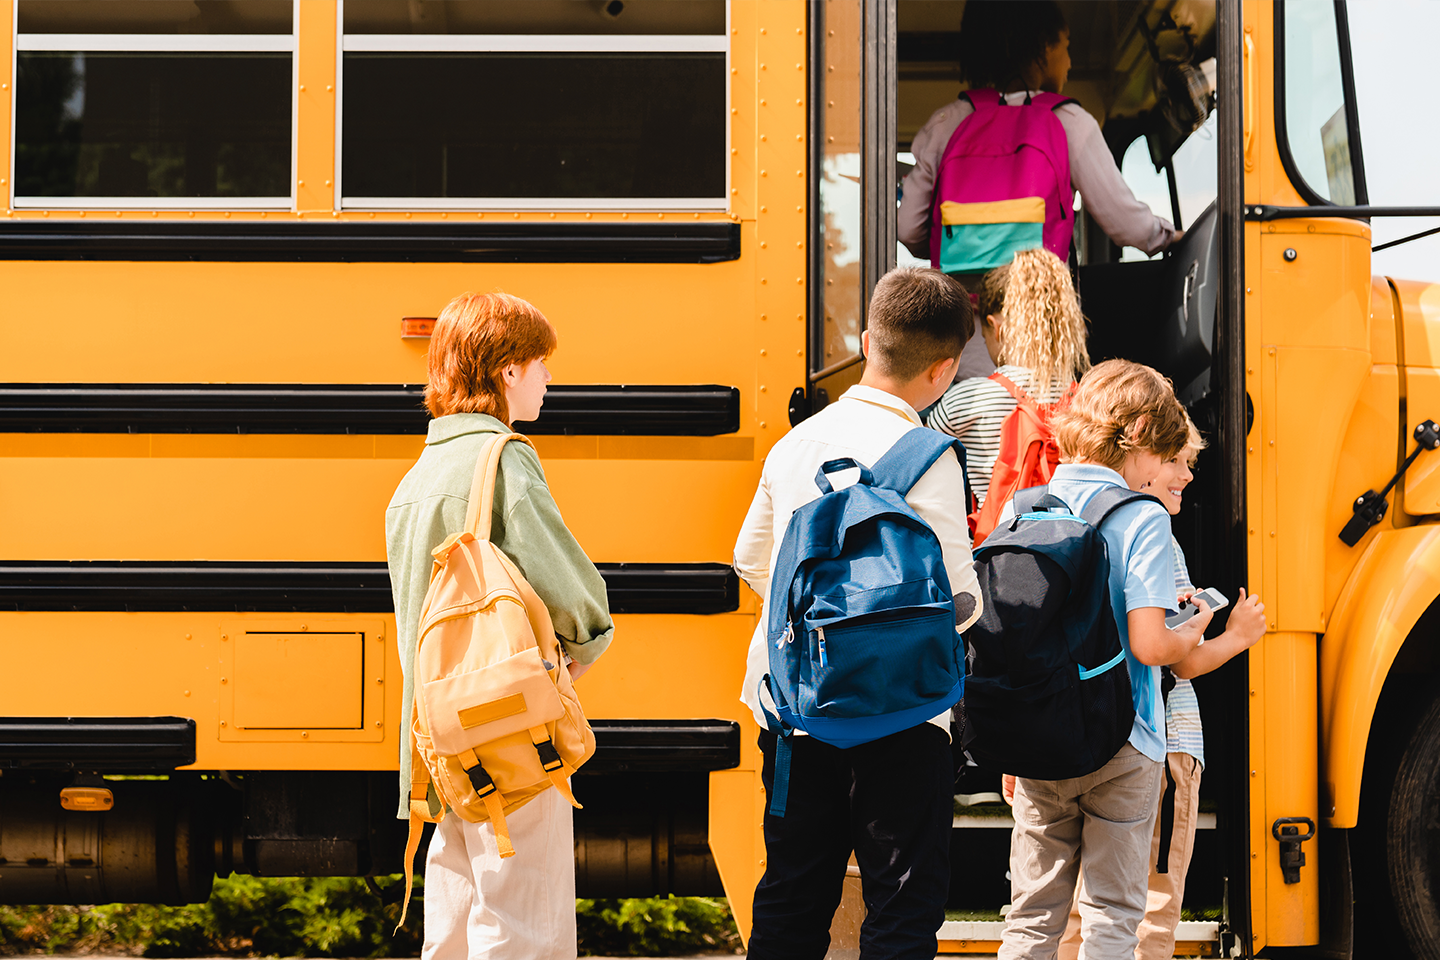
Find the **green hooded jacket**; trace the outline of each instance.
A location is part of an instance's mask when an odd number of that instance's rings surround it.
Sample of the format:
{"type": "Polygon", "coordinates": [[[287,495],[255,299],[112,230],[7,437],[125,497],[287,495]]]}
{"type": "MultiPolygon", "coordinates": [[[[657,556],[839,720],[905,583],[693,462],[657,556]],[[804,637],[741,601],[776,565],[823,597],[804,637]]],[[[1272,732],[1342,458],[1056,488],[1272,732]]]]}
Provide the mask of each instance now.
{"type": "MultiPolygon", "coordinates": [[[[431,420],[423,453],[398,486],[386,512],[387,555],[395,609],[400,658],[404,676],[401,716],[399,819],[408,819],[411,764],[410,725],[414,700],[413,679],[419,620],[433,565],[432,551],[448,536],[463,529],[473,477],[482,444],[489,435],[511,432],[500,420],[484,414],[461,413],[431,420]]],[[[513,561],[548,608],[557,635],[567,653],[580,663],[592,663],[606,650],[614,634],[605,585],[595,567],[565,525],[547,484],[538,456],[532,447],[515,441],[503,450],[493,505],[491,541],[513,561]]]]}

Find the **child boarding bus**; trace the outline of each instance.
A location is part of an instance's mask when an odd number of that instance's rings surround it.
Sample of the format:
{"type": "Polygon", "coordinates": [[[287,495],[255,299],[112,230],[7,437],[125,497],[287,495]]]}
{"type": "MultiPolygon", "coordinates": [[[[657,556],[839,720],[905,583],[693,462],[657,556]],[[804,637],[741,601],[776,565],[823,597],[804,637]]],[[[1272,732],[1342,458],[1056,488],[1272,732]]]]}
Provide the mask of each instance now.
{"type": "MultiPolygon", "coordinates": [[[[964,5],[895,0],[554,0],[243,0],[234,4],[1,0],[0,135],[0,303],[0,903],[199,902],[217,875],[379,875],[400,871],[405,824],[395,819],[398,757],[406,736],[383,536],[384,505],[422,447],[424,359],[430,320],[455,293],[501,289],[532,300],[559,330],[552,388],[531,435],[567,523],[604,574],[618,629],[613,651],[577,687],[597,731],[598,753],[576,778],[576,869],[580,896],[727,895],[743,934],[765,857],[756,727],[737,697],[759,602],[730,571],[730,552],[768,449],[789,427],[857,381],[867,292],[894,262],[897,161],[926,117],[960,90],[952,51],[964,5]]],[[[1440,710],[1434,699],[1440,588],[1440,333],[1430,284],[1371,276],[1371,216],[1440,215],[1440,210],[1369,207],[1345,5],[1257,0],[1064,2],[1073,66],[1066,91],[1096,117],[1127,181],[1164,184],[1159,210],[1186,232],[1164,258],[1132,260],[1079,211],[1073,256],[1096,359],[1125,355],[1167,373],[1209,441],[1176,528],[1196,583],[1263,597],[1270,631],[1252,652],[1196,684],[1205,708],[1209,759],[1180,952],[1244,957],[1273,946],[1440,956],[1440,860],[1431,853],[1429,812],[1440,800],[1440,710]]],[[[950,907],[977,918],[941,927],[942,952],[992,952],[1007,899],[1008,813],[969,807],[956,814],[950,907]]]]}

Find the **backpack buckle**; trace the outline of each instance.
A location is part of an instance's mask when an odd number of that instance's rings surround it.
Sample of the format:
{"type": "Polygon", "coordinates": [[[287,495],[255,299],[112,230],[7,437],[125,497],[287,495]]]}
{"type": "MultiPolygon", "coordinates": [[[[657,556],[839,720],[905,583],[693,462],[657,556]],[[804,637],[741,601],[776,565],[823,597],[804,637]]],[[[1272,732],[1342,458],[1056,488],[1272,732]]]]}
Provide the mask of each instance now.
{"type": "Polygon", "coordinates": [[[483,798],[497,790],[496,786],[493,780],[479,763],[474,766],[466,769],[466,773],[470,780],[478,798],[483,798]]]}
{"type": "Polygon", "coordinates": [[[547,773],[563,766],[563,762],[551,740],[548,739],[534,744],[543,768],[547,773]]]}

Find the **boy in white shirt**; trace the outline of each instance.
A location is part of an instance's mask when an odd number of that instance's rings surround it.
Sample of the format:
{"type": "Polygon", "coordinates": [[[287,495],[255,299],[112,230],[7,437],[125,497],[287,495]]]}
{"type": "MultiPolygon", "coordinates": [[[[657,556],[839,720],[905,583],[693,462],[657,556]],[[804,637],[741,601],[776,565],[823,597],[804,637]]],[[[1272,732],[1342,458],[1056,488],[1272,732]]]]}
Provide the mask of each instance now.
{"type": "MultiPolygon", "coordinates": [[[[830,927],[852,850],[860,867],[867,915],[860,937],[861,957],[933,960],[948,891],[953,779],[947,712],[930,721],[858,747],[842,749],[796,733],[793,737],[786,817],[765,816],[766,871],[755,892],[749,957],[783,960],[822,960],[828,949],[830,927]]],[[[768,454],[760,483],[736,544],[735,569],[768,604],[769,576],[792,513],[820,495],[814,477],[823,463],[845,457],[873,466],[907,431],[923,425],[916,411],[934,403],[951,383],[960,351],[974,331],[970,297],[957,282],[930,268],[892,270],[876,285],[861,346],[868,362],[860,384],[783,437],[768,454]]],[[[957,630],[966,630],[982,612],[967,528],[964,474],[959,460],[947,452],[919,479],[905,499],[938,536],[954,599],[957,630]]],[[[763,612],[750,646],[742,698],[759,724],[765,788],[773,789],[776,735],[768,730],[761,706],[775,712],[768,692],[760,689],[768,664],[763,612]]],[[[838,488],[851,476],[831,475],[838,488]]]]}

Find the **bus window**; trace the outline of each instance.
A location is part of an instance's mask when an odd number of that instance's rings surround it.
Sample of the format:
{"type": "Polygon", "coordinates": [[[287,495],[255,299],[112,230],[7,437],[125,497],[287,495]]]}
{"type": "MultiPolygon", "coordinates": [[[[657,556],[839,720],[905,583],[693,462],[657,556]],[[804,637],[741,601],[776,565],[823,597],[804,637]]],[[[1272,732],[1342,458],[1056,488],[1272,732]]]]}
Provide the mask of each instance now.
{"type": "Polygon", "coordinates": [[[812,102],[825,105],[815,116],[814,140],[820,145],[820,174],[817,180],[818,194],[816,292],[824,323],[813,327],[819,341],[811,345],[812,374],[828,370],[859,357],[864,305],[863,242],[861,39],[862,10],[860,0],[830,0],[815,9],[824,29],[818,29],[825,69],[817,72],[819,89],[812,102]]]}
{"type": "Polygon", "coordinates": [[[294,17],[291,0],[261,0],[248,4],[200,4],[170,0],[79,0],[67,3],[21,0],[17,9],[14,207],[92,208],[101,197],[109,208],[291,208],[294,17]]]}
{"type": "Polygon", "coordinates": [[[727,42],[724,0],[590,4],[521,0],[469,3],[352,0],[344,5],[340,155],[341,205],[352,208],[655,209],[720,210],[727,209],[727,42]]]}
{"type": "Polygon", "coordinates": [[[1190,227],[1216,199],[1218,187],[1217,112],[1212,111],[1202,126],[1191,134],[1175,153],[1170,162],[1171,172],[1174,177],[1179,206],[1177,226],[1190,227]]]}
{"type": "Polygon", "coordinates": [[[1352,166],[1350,125],[1342,76],[1342,60],[1337,17],[1341,6],[1318,3],[1292,3],[1283,5],[1283,61],[1282,152],[1287,148],[1294,166],[1291,175],[1300,177],[1295,186],[1303,195],[1341,205],[1354,205],[1358,198],[1352,166]]]}
{"type": "MultiPolygon", "coordinates": [[[[1122,177],[1138,199],[1158,215],[1173,219],[1168,168],[1155,169],[1146,138],[1139,137],[1127,148],[1120,167],[1122,177]]],[[[1147,257],[1142,250],[1127,246],[1122,250],[1121,261],[1126,262],[1160,258],[1164,254],[1158,253],[1153,257],[1147,257]]]]}

